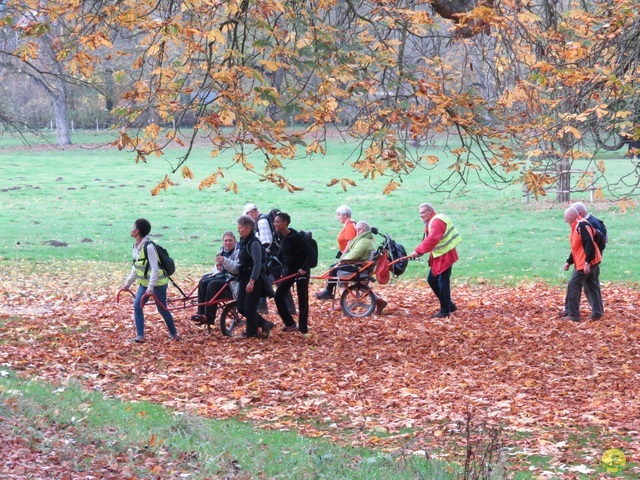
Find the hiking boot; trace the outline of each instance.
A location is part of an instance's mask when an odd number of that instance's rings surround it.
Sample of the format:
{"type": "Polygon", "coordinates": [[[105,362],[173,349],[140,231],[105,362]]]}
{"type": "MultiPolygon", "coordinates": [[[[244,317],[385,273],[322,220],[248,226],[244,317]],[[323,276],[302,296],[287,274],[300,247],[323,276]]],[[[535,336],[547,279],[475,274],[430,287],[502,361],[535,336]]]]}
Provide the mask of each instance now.
{"type": "Polygon", "coordinates": [[[181,340],[179,336],[176,333],[175,335],[170,335],[169,340],[169,341],[173,342],[177,342],[181,340]]]}
{"type": "Polygon", "coordinates": [[[270,331],[274,328],[275,324],[272,322],[267,321],[262,328],[262,335],[264,339],[268,339],[270,334],[270,331]]]}
{"type": "Polygon", "coordinates": [[[451,302],[450,311],[452,313],[458,310],[457,306],[452,302],[451,302]]]}
{"type": "Polygon", "coordinates": [[[447,318],[451,315],[449,314],[441,311],[431,316],[430,318],[447,318]]]}
{"type": "Polygon", "coordinates": [[[381,314],[388,304],[388,302],[381,298],[377,298],[376,301],[376,312],[377,314],[381,314]]]}
{"type": "Polygon", "coordinates": [[[282,329],[283,332],[288,332],[297,331],[298,329],[297,323],[292,325],[285,325],[282,329]]]}
{"type": "Polygon", "coordinates": [[[145,343],[145,341],[146,341],[144,336],[138,336],[133,339],[131,339],[131,342],[134,343],[145,343]]]}

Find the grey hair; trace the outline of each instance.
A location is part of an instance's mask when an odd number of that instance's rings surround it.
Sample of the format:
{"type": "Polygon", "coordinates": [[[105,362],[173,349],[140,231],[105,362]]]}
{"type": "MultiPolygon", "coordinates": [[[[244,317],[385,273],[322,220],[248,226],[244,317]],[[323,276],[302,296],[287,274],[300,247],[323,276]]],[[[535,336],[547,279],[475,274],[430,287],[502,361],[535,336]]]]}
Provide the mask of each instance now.
{"type": "Polygon", "coordinates": [[[227,231],[223,233],[222,237],[223,241],[225,237],[229,237],[229,236],[233,238],[235,242],[236,240],[237,242],[235,235],[232,231],[227,231]]]}
{"type": "Polygon", "coordinates": [[[353,216],[352,215],[352,210],[349,206],[345,205],[342,205],[336,209],[336,214],[341,215],[345,215],[349,217],[353,216]]]}
{"type": "Polygon", "coordinates": [[[571,205],[571,207],[572,207],[576,210],[581,217],[583,217],[587,214],[587,210],[585,206],[582,202],[576,202],[571,205]]]}
{"type": "Polygon", "coordinates": [[[361,228],[364,232],[369,231],[371,230],[371,226],[365,221],[360,221],[356,223],[356,228],[361,228]]]}
{"type": "Polygon", "coordinates": [[[419,210],[428,209],[433,212],[435,211],[434,207],[429,203],[422,203],[419,208],[419,210]]]}
{"type": "Polygon", "coordinates": [[[237,223],[245,227],[251,227],[253,230],[255,227],[255,221],[250,216],[246,215],[242,215],[237,219],[237,223]]]}

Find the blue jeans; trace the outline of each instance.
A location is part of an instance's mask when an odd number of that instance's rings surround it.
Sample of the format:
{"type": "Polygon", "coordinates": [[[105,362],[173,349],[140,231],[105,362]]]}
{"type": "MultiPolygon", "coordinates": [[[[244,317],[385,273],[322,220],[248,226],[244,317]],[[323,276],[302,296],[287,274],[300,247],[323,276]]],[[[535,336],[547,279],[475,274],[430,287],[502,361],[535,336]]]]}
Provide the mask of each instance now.
{"type": "Polygon", "coordinates": [[[446,315],[450,315],[453,302],[451,301],[450,288],[450,278],[452,270],[452,266],[438,275],[433,275],[430,270],[427,280],[432,290],[438,299],[440,304],[440,312],[446,315]]]}
{"type": "MultiPolygon", "coordinates": [[[[144,314],[140,302],[147,289],[148,288],[139,284],[134,301],[134,316],[137,334],[140,337],[144,337],[144,314]]],[[[168,328],[170,335],[174,337],[177,333],[173,318],[170,312],[162,307],[161,305],[156,305],[156,308],[163,318],[168,328]]],[[[154,294],[157,299],[162,305],[166,306],[167,290],[168,285],[162,286],[154,286],[154,294]]],[[[145,305],[149,297],[147,297],[144,301],[145,305]]]]}

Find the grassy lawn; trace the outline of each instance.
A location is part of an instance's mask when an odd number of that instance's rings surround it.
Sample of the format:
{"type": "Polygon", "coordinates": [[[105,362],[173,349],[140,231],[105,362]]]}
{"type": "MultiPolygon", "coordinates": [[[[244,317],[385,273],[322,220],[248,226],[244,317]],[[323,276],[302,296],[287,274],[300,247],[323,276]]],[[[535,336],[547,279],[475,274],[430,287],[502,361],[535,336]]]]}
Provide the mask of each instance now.
{"type": "MultiPolygon", "coordinates": [[[[565,206],[548,199],[527,203],[523,198],[520,184],[500,190],[487,189],[477,178],[469,178],[467,188],[450,193],[429,193],[429,186],[450,174],[443,164],[432,170],[418,170],[406,178],[398,190],[387,196],[381,194],[387,179],[359,179],[348,164],[352,146],[335,144],[326,157],[290,161],[285,173],[292,183],[304,187],[303,191],[292,194],[258,181],[255,176],[237,167],[227,170],[221,183],[200,191],[198,182],[219,167],[225,168],[232,164],[229,154],[212,160],[206,148],[198,147],[189,163],[197,180],[182,179],[178,174],[170,176],[177,185],[153,198],[149,192],[169,171],[168,162],[161,158],[151,158],[147,164],[135,164],[131,156],[113,149],[74,148],[69,150],[11,149],[3,136],[5,151],[0,150],[0,221],[4,228],[0,240],[0,257],[5,263],[14,260],[82,259],[101,260],[121,264],[124,272],[130,256],[130,225],[142,215],[151,221],[156,239],[168,248],[178,265],[208,265],[219,246],[222,232],[236,229],[235,221],[245,203],[254,202],[265,212],[276,206],[292,215],[294,227],[313,230],[320,249],[319,272],[334,260],[336,249],[335,240],[340,226],[335,217],[335,208],[343,203],[351,206],[356,220],[363,219],[394,237],[410,251],[421,241],[423,225],[417,214],[419,204],[427,201],[452,218],[464,239],[459,249],[461,259],[454,269],[453,281],[516,284],[521,281],[542,280],[553,283],[564,282],[569,275],[560,269],[568,253],[568,228],[562,217],[565,206]],[[331,178],[348,178],[356,179],[357,187],[344,191],[338,186],[326,187],[331,178]],[[238,182],[239,194],[224,191],[230,181],[238,182]]],[[[634,208],[623,213],[614,202],[606,201],[589,206],[608,226],[610,237],[602,272],[602,282],[638,282],[640,277],[626,259],[637,257],[640,233],[634,226],[640,219],[640,212],[634,208]]],[[[622,152],[613,154],[607,164],[609,174],[618,178],[631,168],[629,161],[618,159],[622,152]]],[[[427,271],[424,263],[412,263],[404,278],[423,277],[427,271]]],[[[85,133],[83,140],[105,141],[104,136],[85,133]]],[[[167,160],[175,159],[180,152],[167,153],[167,160]]],[[[575,198],[588,201],[586,193],[575,198]]],[[[262,160],[257,157],[250,160],[257,165],[262,160]]]]}

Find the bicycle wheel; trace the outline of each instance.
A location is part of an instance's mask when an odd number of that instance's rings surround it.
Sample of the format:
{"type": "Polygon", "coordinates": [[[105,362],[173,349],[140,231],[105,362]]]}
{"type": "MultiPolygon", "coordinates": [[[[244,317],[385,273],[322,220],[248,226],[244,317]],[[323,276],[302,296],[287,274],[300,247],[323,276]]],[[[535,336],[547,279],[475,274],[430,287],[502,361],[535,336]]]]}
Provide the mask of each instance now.
{"type": "Polygon", "coordinates": [[[354,318],[359,318],[368,316],[372,314],[376,306],[376,298],[372,290],[368,287],[364,285],[356,285],[347,286],[342,295],[340,301],[340,305],[343,312],[348,316],[354,318]]]}
{"type": "Polygon", "coordinates": [[[223,335],[230,337],[241,334],[241,328],[246,323],[243,317],[238,313],[236,303],[235,301],[227,304],[223,307],[220,318],[220,330],[223,335]]]}

